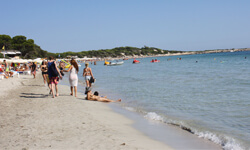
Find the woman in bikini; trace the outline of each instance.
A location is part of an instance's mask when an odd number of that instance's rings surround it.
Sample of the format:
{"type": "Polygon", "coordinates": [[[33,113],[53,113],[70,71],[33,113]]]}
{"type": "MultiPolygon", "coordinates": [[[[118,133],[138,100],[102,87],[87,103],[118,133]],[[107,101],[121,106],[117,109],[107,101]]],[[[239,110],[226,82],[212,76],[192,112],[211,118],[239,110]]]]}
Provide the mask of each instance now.
{"type": "Polygon", "coordinates": [[[85,67],[83,71],[83,75],[85,78],[87,88],[90,88],[91,86],[91,82],[90,81],[91,77],[94,79],[91,68],[87,67],[90,65],[87,63],[85,63],[85,67]]]}
{"type": "Polygon", "coordinates": [[[44,82],[45,87],[48,83],[47,81],[48,79],[47,80],[48,77],[48,73],[47,62],[44,60],[41,65],[40,67],[41,69],[44,82]]]}

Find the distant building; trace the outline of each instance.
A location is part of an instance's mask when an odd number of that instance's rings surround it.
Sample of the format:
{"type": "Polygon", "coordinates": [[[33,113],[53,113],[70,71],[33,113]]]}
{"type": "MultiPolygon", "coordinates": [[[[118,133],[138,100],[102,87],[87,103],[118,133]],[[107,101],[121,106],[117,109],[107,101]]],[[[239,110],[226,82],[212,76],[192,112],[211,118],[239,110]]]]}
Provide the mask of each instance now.
{"type": "Polygon", "coordinates": [[[65,58],[70,59],[77,59],[79,57],[77,56],[68,56],[65,58]]]}
{"type": "Polygon", "coordinates": [[[5,56],[13,57],[20,56],[21,56],[22,53],[20,51],[14,50],[1,50],[0,52],[5,56]]]}

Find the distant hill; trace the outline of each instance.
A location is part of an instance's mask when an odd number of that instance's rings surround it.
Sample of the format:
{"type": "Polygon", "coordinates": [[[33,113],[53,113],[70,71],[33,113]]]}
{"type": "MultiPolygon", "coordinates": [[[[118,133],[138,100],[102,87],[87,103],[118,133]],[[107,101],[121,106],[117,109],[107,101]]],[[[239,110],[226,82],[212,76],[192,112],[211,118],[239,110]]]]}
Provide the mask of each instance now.
{"type": "MultiPolygon", "coordinates": [[[[54,56],[55,58],[62,57],[60,58],[65,58],[68,56],[76,56],[80,58],[86,57],[93,58],[93,57],[98,58],[114,58],[121,57],[119,58],[127,57],[131,57],[158,56],[179,55],[195,54],[210,53],[226,52],[243,51],[250,50],[250,48],[234,49],[220,49],[216,50],[194,51],[187,51],[169,50],[165,50],[153,47],[143,46],[145,47],[140,48],[127,46],[125,47],[118,47],[111,49],[91,50],[87,51],[75,52],[68,51],[70,52],[56,53],[52,53],[47,51],[40,48],[40,46],[36,45],[33,39],[27,39],[25,36],[19,35],[12,38],[8,35],[0,35],[0,48],[5,47],[5,50],[11,50],[9,49],[21,51],[20,52],[22,53],[21,57],[24,58],[33,59],[38,57],[43,58],[45,58],[49,56],[54,56]]],[[[4,56],[0,54],[0,58],[4,56]]]]}
{"type": "Polygon", "coordinates": [[[167,54],[182,53],[184,52],[182,51],[174,51],[164,50],[157,48],[153,47],[149,47],[145,46],[141,48],[126,46],[128,47],[118,47],[111,49],[94,50],[77,52],[71,52],[57,53],[57,55],[59,55],[64,58],[68,56],[77,56],[81,58],[85,56],[88,57],[93,58],[91,57],[105,58],[109,57],[113,58],[120,57],[141,56],[149,56],[162,54],[161,55],[167,54]]]}

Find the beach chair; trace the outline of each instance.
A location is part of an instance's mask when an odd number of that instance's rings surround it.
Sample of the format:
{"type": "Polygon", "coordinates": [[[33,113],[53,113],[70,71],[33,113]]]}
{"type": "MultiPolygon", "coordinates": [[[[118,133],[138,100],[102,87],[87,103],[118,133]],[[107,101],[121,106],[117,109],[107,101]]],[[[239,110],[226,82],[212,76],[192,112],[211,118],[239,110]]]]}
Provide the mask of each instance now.
{"type": "Polygon", "coordinates": [[[31,75],[31,71],[30,70],[28,71],[24,71],[24,73],[23,74],[27,75],[31,75]]]}
{"type": "Polygon", "coordinates": [[[12,71],[13,73],[12,77],[17,76],[19,79],[19,72],[17,71],[12,71]]]}
{"type": "Polygon", "coordinates": [[[4,73],[2,72],[0,72],[0,80],[3,80],[4,78],[4,73]]]}
{"type": "Polygon", "coordinates": [[[29,71],[17,71],[19,74],[30,75],[31,73],[30,69],[29,71]]]}

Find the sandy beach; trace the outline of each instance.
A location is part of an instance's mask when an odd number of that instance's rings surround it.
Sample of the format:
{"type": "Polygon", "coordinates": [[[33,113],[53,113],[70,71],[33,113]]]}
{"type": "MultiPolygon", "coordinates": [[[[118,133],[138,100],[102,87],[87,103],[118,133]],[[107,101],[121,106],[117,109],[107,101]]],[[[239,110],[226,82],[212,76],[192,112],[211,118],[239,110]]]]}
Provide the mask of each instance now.
{"type": "Polygon", "coordinates": [[[49,89],[43,85],[42,78],[39,72],[35,80],[32,75],[22,75],[18,78],[16,77],[8,79],[0,80],[1,99],[0,100],[0,145],[1,149],[15,149],[19,150],[46,149],[85,149],[108,150],[112,149],[116,150],[123,149],[129,150],[140,149],[156,149],[165,150],[172,149],[167,145],[154,140],[146,136],[132,127],[133,121],[119,114],[112,111],[108,106],[110,104],[98,102],[86,101],[84,95],[79,93],[77,98],[69,95],[69,87],[64,85],[59,85],[59,90],[60,96],[55,98],[48,94],[49,93],[49,89]]]}

